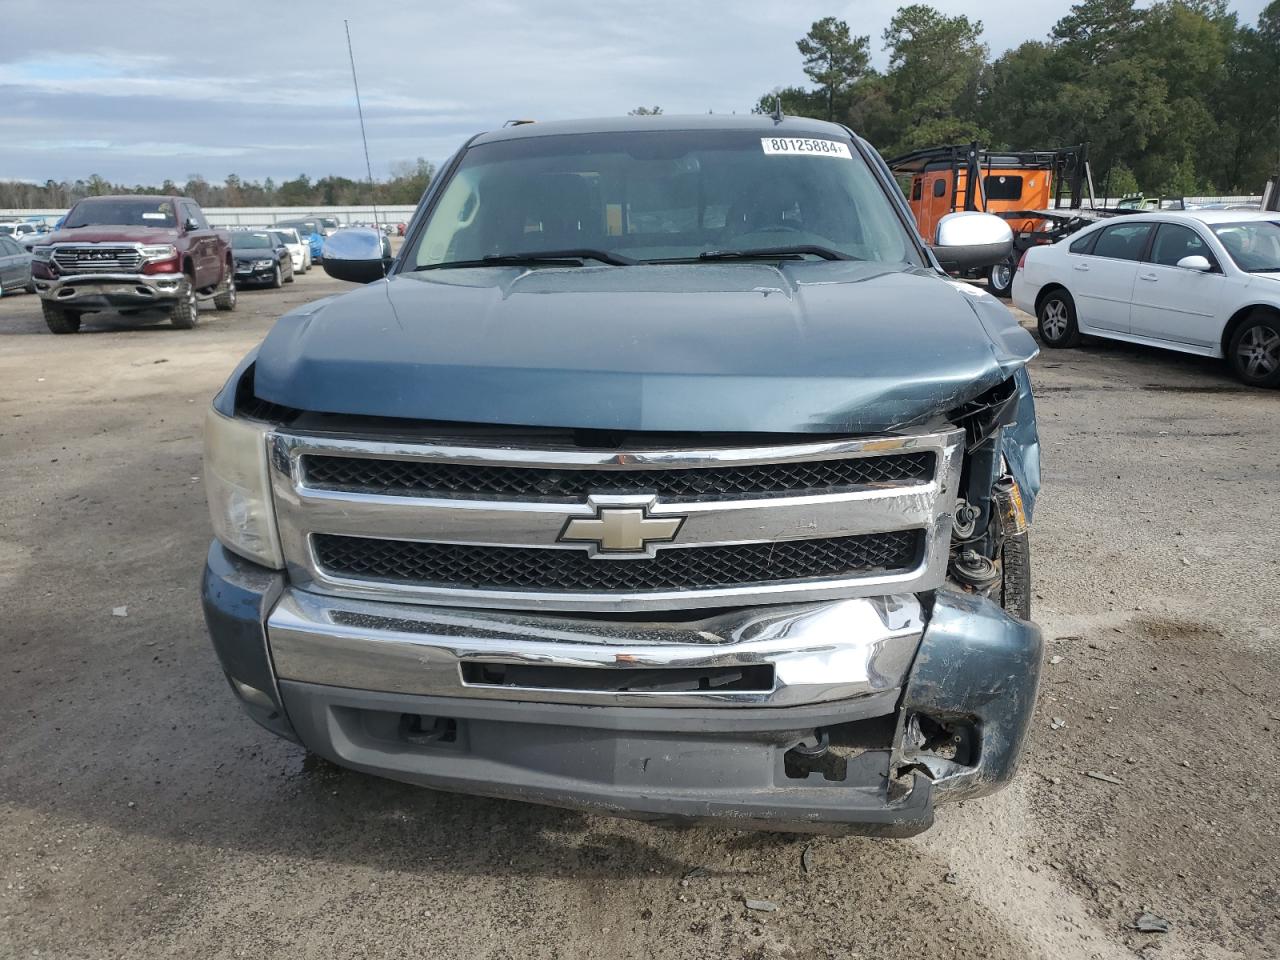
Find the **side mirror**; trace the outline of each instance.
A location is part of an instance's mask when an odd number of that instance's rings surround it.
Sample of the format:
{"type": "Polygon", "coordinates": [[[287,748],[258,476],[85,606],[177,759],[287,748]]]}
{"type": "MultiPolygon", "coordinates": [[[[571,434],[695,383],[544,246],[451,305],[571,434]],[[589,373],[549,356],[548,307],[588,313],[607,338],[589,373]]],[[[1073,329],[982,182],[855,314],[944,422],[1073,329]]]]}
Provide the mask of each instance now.
{"type": "Polygon", "coordinates": [[[376,230],[365,228],[347,228],[335,232],[326,238],[323,247],[322,266],[326,273],[336,279],[357,283],[368,283],[384,278],[393,261],[388,246],[384,246],[383,238],[376,230]]]}
{"type": "Polygon", "coordinates": [[[189,232],[201,229],[195,218],[189,216],[184,223],[184,230],[189,232]]]}
{"type": "Polygon", "coordinates": [[[959,271],[988,267],[1008,260],[1013,252],[1013,232],[1007,221],[995,215],[971,211],[947,214],[938,223],[936,241],[930,248],[944,270],[959,271]]]}
{"type": "Polygon", "coordinates": [[[1207,272],[1211,270],[1212,266],[1209,260],[1205,257],[1201,255],[1190,255],[1179,260],[1176,265],[1179,268],[1202,272],[1207,272]]]}

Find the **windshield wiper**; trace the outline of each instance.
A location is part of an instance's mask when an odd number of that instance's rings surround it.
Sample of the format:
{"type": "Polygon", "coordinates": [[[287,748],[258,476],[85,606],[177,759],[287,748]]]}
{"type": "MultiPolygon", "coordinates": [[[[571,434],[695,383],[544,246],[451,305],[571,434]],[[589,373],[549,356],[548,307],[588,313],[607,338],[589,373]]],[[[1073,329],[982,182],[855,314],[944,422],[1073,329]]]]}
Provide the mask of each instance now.
{"type": "Polygon", "coordinates": [[[417,266],[414,270],[461,268],[491,266],[554,264],[574,264],[582,267],[583,261],[589,259],[616,266],[631,265],[637,261],[607,251],[589,248],[573,248],[568,249],[506,254],[492,254],[476,260],[452,261],[417,266]]]}
{"type": "Polygon", "coordinates": [[[758,259],[798,259],[806,255],[816,256],[826,260],[853,260],[857,258],[836,249],[818,245],[795,245],[737,250],[716,250],[706,251],[698,255],[697,260],[704,261],[758,259]]]}

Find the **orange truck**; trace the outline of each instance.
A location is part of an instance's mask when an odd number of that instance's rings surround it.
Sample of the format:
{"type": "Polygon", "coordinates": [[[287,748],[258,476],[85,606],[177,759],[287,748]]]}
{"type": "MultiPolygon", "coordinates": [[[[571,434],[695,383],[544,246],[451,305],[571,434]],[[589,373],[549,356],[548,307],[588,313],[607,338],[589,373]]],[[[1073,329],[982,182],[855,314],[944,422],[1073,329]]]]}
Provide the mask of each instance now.
{"type": "Polygon", "coordinates": [[[1009,261],[991,266],[986,277],[992,294],[1008,297],[1018,258],[1027,247],[1055,239],[1083,225],[1066,211],[1080,211],[1083,188],[1088,187],[1088,144],[1042,151],[987,151],[977,143],[919,149],[887,161],[892,171],[904,187],[921,236],[930,242],[943,215],[971,209],[995,214],[1009,221],[1015,237],[1015,251],[1009,261]]]}

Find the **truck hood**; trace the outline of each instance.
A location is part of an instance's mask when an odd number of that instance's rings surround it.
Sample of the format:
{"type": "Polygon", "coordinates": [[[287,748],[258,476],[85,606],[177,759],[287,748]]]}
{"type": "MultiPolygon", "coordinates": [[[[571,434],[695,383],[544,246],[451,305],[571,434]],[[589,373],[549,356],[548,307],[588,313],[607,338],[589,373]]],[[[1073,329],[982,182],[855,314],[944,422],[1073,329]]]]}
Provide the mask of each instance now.
{"type": "Polygon", "coordinates": [[[59,243],[96,243],[100,242],[157,244],[177,242],[178,233],[174,228],[126,226],[94,225],[80,228],[59,230],[49,235],[43,242],[48,244],[59,243]]]}
{"type": "Polygon", "coordinates": [[[255,364],[255,393],[266,401],[313,412],[495,424],[654,431],[813,433],[882,432],[927,420],[1002,382],[1037,353],[1036,344],[1002,304],[977,288],[932,273],[858,262],[797,262],[780,266],[752,263],[532,269],[500,267],[409,272],[301,308],[282,317],[262,345],[255,364]]]}

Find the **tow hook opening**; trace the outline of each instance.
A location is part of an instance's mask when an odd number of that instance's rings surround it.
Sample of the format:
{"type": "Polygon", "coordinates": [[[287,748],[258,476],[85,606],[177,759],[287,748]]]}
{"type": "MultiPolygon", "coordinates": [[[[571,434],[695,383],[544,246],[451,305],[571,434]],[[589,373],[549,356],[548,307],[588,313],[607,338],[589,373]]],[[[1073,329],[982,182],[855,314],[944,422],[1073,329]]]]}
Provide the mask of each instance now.
{"type": "Polygon", "coordinates": [[[402,714],[400,720],[400,738],[406,742],[418,745],[432,745],[457,742],[457,720],[450,718],[409,714],[402,714]]]}

